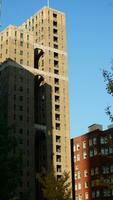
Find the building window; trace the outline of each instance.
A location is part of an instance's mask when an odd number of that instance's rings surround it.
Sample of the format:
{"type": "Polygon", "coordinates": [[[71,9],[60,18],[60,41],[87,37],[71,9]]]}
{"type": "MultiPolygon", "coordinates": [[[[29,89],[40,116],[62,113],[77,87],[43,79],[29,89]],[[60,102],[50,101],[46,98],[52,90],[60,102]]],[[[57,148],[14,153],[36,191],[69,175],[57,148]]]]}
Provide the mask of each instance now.
{"type": "Polygon", "coordinates": [[[29,61],[27,61],[27,66],[29,66],[29,61]]]}
{"type": "Polygon", "coordinates": [[[60,130],[60,123],[56,123],[56,130],[60,130]]]}
{"type": "Polygon", "coordinates": [[[53,13],[53,18],[57,18],[57,14],[55,13],[53,13]]]}
{"type": "Polygon", "coordinates": [[[77,180],[77,173],[74,174],[75,180],[77,180]]]}
{"type": "Polygon", "coordinates": [[[83,141],[83,149],[86,149],[86,141],[83,141]]]}
{"type": "Polygon", "coordinates": [[[97,143],[97,138],[94,137],[93,140],[93,144],[96,145],[97,143]]]}
{"type": "Polygon", "coordinates": [[[93,191],[92,194],[92,198],[95,199],[95,191],[93,191]]]}
{"type": "Polygon", "coordinates": [[[20,55],[23,55],[23,51],[21,49],[20,51],[20,55]]]}
{"type": "Polygon", "coordinates": [[[59,63],[57,60],[54,60],[54,67],[58,68],[59,66],[58,67],[59,63]]]}
{"type": "Polygon", "coordinates": [[[15,38],[17,35],[17,31],[15,31],[15,38]]]}
{"type": "Polygon", "coordinates": [[[74,154],[74,162],[76,162],[76,156],[74,154]]]}
{"type": "Polygon", "coordinates": [[[81,183],[78,183],[78,190],[81,190],[81,183]]]}
{"type": "Polygon", "coordinates": [[[108,155],[109,153],[108,148],[105,148],[105,155],[108,155]]]}
{"type": "Polygon", "coordinates": [[[61,162],[61,157],[62,156],[58,155],[56,157],[56,162],[61,162]]]}
{"type": "Polygon", "coordinates": [[[94,156],[98,155],[97,154],[97,150],[98,149],[94,148],[94,156]]]}
{"type": "Polygon", "coordinates": [[[61,143],[61,136],[56,136],[56,141],[57,143],[61,143]]]}
{"type": "Polygon", "coordinates": [[[82,178],[81,177],[81,173],[82,172],[78,171],[78,179],[82,178]]]}
{"type": "Polygon", "coordinates": [[[23,64],[23,59],[20,59],[20,64],[23,64]]]}
{"type": "Polygon", "coordinates": [[[23,33],[20,33],[20,38],[23,39],[23,33]]]}
{"type": "Polygon", "coordinates": [[[85,187],[87,190],[88,186],[88,182],[85,182],[85,187]]]}
{"type": "Polygon", "coordinates": [[[110,197],[110,189],[104,189],[103,192],[103,196],[106,197],[110,197]]]}
{"type": "Polygon", "coordinates": [[[53,39],[54,42],[58,42],[58,37],[54,36],[53,39]]]}
{"type": "Polygon", "coordinates": [[[55,105],[55,111],[59,112],[60,110],[60,106],[59,105],[55,105]]]}
{"type": "Polygon", "coordinates": [[[77,184],[75,184],[75,191],[77,191],[77,184]]]}
{"type": "Polygon", "coordinates": [[[54,44],[54,48],[57,49],[58,49],[58,45],[56,44],[54,44]]]}
{"type": "Polygon", "coordinates": [[[92,167],[91,172],[92,177],[94,174],[94,169],[92,167]]]}
{"type": "Polygon", "coordinates": [[[61,165],[57,165],[57,172],[61,172],[61,165]]]}
{"type": "Polygon", "coordinates": [[[19,130],[20,134],[23,134],[23,129],[22,128],[19,130]]]}
{"type": "Polygon", "coordinates": [[[23,106],[19,106],[19,110],[22,111],[23,111],[23,106]]]}
{"type": "Polygon", "coordinates": [[[20,46],[23,46],[23,41],[20,41],[20,46]]]}
{"type": "Polygon", "coordinates": [[[77,144],[77,151],[81,150],[80,149],[80,144],[77,144]]]}
{"type": "Polygon", "coordinates": [[[8,40],[6,40],[6,44],[8,44],[8,40]]]}
{"type": "Polygon", "coordinates": [[[27,43],[27,48],[29,48],[29,43],[27,43]]]}
{"type": "Polygon", "coordinates": [[[29,187],[29,185],[30,185],[28,181],[27,182],[27,187],[29,187]]]}
{"type": "Polygon", "coordinates": [[[85,198],[86,200],[89,199],[89,195],[88,192],[85,192],[85,198]]]}
{"type": "Polygon", "coordinates": [[[87,152],[83,152],[83,159],[87,159],[87,152]]]}
{"type": "Polygon", "coordinates": [[[109,174],[109,166],[102,166],[102,173],[105,174],[109,174]]]}
{"type": "Polygon", "coordinates": [[[111,165],[110,168],[110,172],[113,173],[113,165],[111,165]]]}
{"type": "Polygon", "coordinates": [[[90,157],[93,157],[93,150],[91,149],[89,153],[90,157]]]}
{"type": "Polygon", "coordinates": [[[105,142],[103,137],[101,137],[100,142],[102,144],[106,143],[105,142]]]}
{"type": "Polygon", "coordinates": [[[23,101],[23,96],[20,96],[19,99],[21,101],[23,101]]]}
{"type": "Polygon", "coordinates": [[[14,95],[14,100],[16,100],[16,95],[14,95]]]}
{"type": "Polygon", "coordinates": [[[86,168],[84,171],[84,177],[88,177],[88,170],[86,168]]]}
{"type": "Polygon", "coordinates": [[[95,169],[95,173],[96,175],[99,174],[99,168],[97,166],[95,169]]]}
{"type": "MultiPolygon", "coordinates": [[[[108,142],[108,138],[106,136],[104,139],[104,143],[107,144],[108,142]]],[[[112,139],[112,138],[111,137],[111,139],[112,139]]]]}
{"type": "Polygon", "coordinates": [[[96,192],[96,197],[98,198],[100,195],[100,191],[98,189],[96,192]]]}
{"type": "Polygon", "coordinates": [[[80,154],[77,154],[77,161],[80,161],[80,154]]]}
{"type": "Polygon", "coordinates": [[[103,148],[101,148],[101,155],[105,155],[105,149],[103,148]]]}
{"type": "Polygon", "coordinates": [[[58,32],[58,30],[54,28],[53,31],[54,34],[57,34],[58,32]]]}
{"type": "Polygon", "coordinates": [[[55,87],[54,89],[56,94],[59,94],[59,87],[55,87]]]}
{"type": "Polygon", "coordinates": [[[55,114],[55,119],[56,121],[60,121],[60,114],[55,114]]]}
{"type": "Polygon", "coordinates": [[[89,139],[89,146],[92,146],[93,142],[92,144],[92,139],[89,139]]]}
{"type": "Polygon", "coordinates": [[[56,151],[57,153],[61,153],[61,146],[60,145],[56,145],[56,151]]]}
{"type": "Polygon", "coordinates": [[[53,73],[58,75],[59,74],[59,70],[54,69],[56,70],[53,71],[55,72],[53,73]]]}
{"type": "Polygon", "coordinates": [[[60,79],[56,78],[55,77],[54,82],[56,85],[59,85],[59,80],[60,79]]]}
{"type": "Polygon", "coordinates": [[[74,144],[73,148],[73,152],[77,151],[76,150],[76,145],[74,144]]]}
{"type": "Polygon", "coordinates": [[[55,101],[56,103],[60,103],[60,97],[55,95],[55,101]]]}
{"type": "Polygon", "coordinates": [[[79,168],[79,166],[77,164],[75,167],[75,170],[78,170],[79,168]]]}
{"type": "Polygon", "coordinates": [[[94,187],[95,185],[95,180],[92,180],[91,183],[91,187],[94,187]]]}
{"type": "Polygon", "coordinates": [[[23,87],[21,86],[20,85],[19,91],[22,92],[23,91],[23,87]]]}
{"type": "Polygon", "coordinates": [[[19,117],[20,121],[24,120],[23,119],[23,116],[21,114],[19,117]]]}
{"type": "Polygon", "coordinates": [[[53,26],[57,27],[57,22],[55,21],[53,21],[53,26]]]}
{"type": "Polygon", "coordinates": [[[82,194],[79,194],[79,199],[77,200],[82,200],[82,194]]]}
{"type": "Polygon", "coordinates": [[[54,52],[54,58],[58,58],[58,53],[54,52]]]}

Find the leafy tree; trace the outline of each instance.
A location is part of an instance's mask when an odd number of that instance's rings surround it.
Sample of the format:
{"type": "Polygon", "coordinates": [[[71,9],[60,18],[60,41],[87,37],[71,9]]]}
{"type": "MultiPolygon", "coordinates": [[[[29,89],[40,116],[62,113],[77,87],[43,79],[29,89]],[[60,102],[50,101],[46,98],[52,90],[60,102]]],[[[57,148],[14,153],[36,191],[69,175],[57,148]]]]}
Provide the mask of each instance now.
{"type": "MultiPolygon", "coordinates": [[[[112,71],[103,70],[103,74],[104,80],[106,84],[106,89],[109,95],[110,94],[112,97],[113,95],[113,61],[112,59],[111,70],[112,71]]],[[[108,115],[110,120],[111,120],[112,123],[113,121],[113,115],[111,111],[111,106],[107,106],[106,110],[106,114],[108,115]]]]}
{"type": "Polygon", "coordinates": [[[16,188],[17,188],[20,181],[20,176],[21,166],[22,155],[21,157],[21,152],[17,150],[17,143],[16,139],[14,135],[14,127],[7,127],[5,123],[0,122],[0,199],[4,200],[8,200],[13,198],[15,195],[16,188]]]}
{"type": "Polygon", "coordinates": [[[37,178],[40,184],[41,184],[43,195],[46,200],[71,200],[71,185],[69,180],[70,178],[69,173],[65,172],[64,172],[60,178],[57,178],[55,175],[54,169],[49,172],[47,174],[45,170],[43,170],[42,173],[37,175],[37,178]]]}

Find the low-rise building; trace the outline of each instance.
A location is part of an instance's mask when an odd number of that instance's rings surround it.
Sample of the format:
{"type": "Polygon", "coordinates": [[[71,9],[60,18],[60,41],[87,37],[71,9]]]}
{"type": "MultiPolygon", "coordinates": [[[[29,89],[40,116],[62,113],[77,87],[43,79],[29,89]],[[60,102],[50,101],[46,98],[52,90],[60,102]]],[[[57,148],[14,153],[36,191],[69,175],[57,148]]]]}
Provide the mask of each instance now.
{"type": "Polygon", "coordinates": [[[102,126],[97,124],[93,124],[92,126],[88,127],[89,132],[85,134],[75,138],[71,140],[72,157],[73,189],[73,199],[80,200],[112,200],[113,198],[113,128],[111,127],[110,127],[106,130],[102,131],[102,126]]]}

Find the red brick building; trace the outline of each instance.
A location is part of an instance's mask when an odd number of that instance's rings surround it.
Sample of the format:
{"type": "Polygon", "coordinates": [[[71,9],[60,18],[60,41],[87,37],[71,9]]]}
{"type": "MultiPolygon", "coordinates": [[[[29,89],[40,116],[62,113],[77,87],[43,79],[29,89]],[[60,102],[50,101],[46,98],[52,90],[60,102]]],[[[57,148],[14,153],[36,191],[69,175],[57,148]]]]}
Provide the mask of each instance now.
{"type": "Polygon", "coordinates": [[[113,128],[107,128],[109,129],[103,131],[101,125],[99,125],[95,124],[89,127],[88,126],[89,132],[81,136],[75,138],[71,140],[72,158],[72,167],[73,187],[73,200],[105,200],[113,200],[113,128]]]}

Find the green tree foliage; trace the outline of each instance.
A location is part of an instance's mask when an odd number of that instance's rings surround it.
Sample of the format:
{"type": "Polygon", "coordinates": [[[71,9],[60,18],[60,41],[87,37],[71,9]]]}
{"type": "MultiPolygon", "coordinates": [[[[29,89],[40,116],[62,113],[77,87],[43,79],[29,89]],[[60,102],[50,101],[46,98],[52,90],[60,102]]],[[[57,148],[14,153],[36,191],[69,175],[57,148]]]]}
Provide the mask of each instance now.
{"type": "MultiPolygon", "coordinates": [[[[103,70],[103,74],[104,80],[106,84],[106,89],[109,95],[110,94],[112,97],[113,95],[113,61],[112,59],[111,71],[103,70]]],[[[113,121],[113,115],[111,111],[111,106],[107,106],[106,110],[106,114],[108,115],[110,120],[111,120],[112,123],[113,121]]]]}
{"type": "Polygon", "coordinates": [[[21,159],[22,157],[20,152],[18,151],[17,150],[17,142],[15,137],[14,136],[14,127],[7,127],[6,124],[0,122],[0,199],[3,200],[7,200],[12,199],[15,195],[15,191],[20,181],[21,159]]]}
{"type": "Polygon", "coordinates": [[[71,200],[71,186],[69,178],[70,179],[69,173],[65,172],[63,173],[61,177],[57,179],[57,177],[55,175],[54,170],[52,170],[48,173],[47,174],[45,170],[43,170],[42,173],[37,175],[37,178],[40,184],[41,184],[43,195],[46,200],[71,200]]]}

